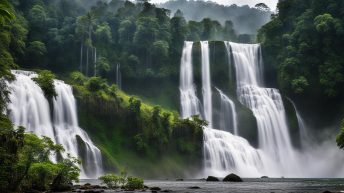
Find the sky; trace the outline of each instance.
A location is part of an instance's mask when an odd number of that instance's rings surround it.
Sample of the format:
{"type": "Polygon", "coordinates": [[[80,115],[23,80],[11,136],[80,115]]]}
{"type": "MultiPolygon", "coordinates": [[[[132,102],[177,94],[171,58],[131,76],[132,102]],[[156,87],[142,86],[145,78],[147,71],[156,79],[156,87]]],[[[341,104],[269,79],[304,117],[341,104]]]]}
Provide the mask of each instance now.
{"type": "MultiPolygon", "coordinates": [[[[211,0],[219,4],[228,5],[234,4],[241,5],[248,5],[252,7],[256,5],[258,3],[264,3],[272,9],[270,10],[276,10],[276,7],[278,0],[211,0]]],[[[169,0],[152,0],[149,2],[154,3],[162,3],[167,1],[169,0]]]]}

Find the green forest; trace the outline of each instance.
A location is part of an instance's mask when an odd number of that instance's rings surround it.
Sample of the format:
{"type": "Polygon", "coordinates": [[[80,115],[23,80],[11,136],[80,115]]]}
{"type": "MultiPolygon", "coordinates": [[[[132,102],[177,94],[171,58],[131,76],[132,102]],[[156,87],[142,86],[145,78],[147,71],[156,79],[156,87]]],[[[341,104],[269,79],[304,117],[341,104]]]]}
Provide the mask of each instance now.
{"type": "MultiPolygon", "coordinates": [[[[216,64],[212,68],[212,74],[219,78],[214,81],[215,86],[230,85],[224,77],[223,66],[228,60],[224,54],[222,40],[241,43],[260,43],[263,55],[265,81],[268,86],[278,88],[283,95],[304,106],[302,110],[312,121],[311,126],[319,130],[323,127],[335,123],[342,128],[337,137],[338,148],[344,148],[344,123],[336,123],[344,117],[343,93],[344,89],[344,1],[330,0],[285,0],[278,3],[276,12],[272,12],[265,4],[257,4],[255,8],[232,6],[226,7],[231,13],[237,11],[247,13],[230,21],[225,13],[218,13],[208,17],[194,18],[184,12],[188,10],[176,1],[169,2],[164,5],[155,5],[146,0],[128,1],[120,0],[102,1],[90,0],[85,2],[78,0],[0,0],[0,183],[0,192],[24,192],[29,190],[48,191],[62,191],[70,189],[70,183],[78,181],[81,170],[76,165],[85,162],[86,158],[69,156],[63,157],[64,148],[47,137],[39,137],[32,133],[25,132],[25,128],[15,126],[6,115],[6,109],[11,91],[7,88],[7,82],[14,81],[15,77],[10,70],[17,69],[34,71],[39,74],[34,80],[43,91],[50,104],[57,95],[54,86],[54,79],[60,79],[72,86],[77,103],[77,111],[80,124],[102,152],[104,170],[118,173],[124,170],[130,174],[146,178],[158,178],[162,175],[166,178],[186,177],[191,173],[199,171],[203,166],[203,128],[209,124],[198,116],[194,116],[190,119],[182,119],[179,113],[179,80],[180,65],[184,41],[209,41],[211,56],[211,60],[216,64]],[[123,85],[117,85],[118,71],[120,65],[123,85]],[[237,24],[244,18],[248,21],[253,22],[244,27],[237,24]],[[50,155],[55,155],[58,159],[53,161],[50,155]]],[[[239,109],[239,125],[245,127],[241,133],[255,146],[257,145],[253,129],[256,125],[252,113],[241,105],[239,109]]],[[[187,6],[203,6],[204,10],[208,9],[206,2],[198,2],[187,6]]],[[[195,43],[194,55],[199,56],[200,45],[195,43]]],[[[215,6],[209,12],[215,12],[225,7],[215,6]]],[[[103,176],[103,181],[117,176],[103,176]]],[[[232,87],[227,91],[235,93],[232,81],[232,87]]],[[[202,77],[196,76],[196,82],[200,82],[202,77]]],[[[135,183],[138,179],[129,177],[135,183]]],[[[202,71],[196,67],[196,72],[202,71]]],[[[79,146],[83,146],[80,139],[79,146]]]]}

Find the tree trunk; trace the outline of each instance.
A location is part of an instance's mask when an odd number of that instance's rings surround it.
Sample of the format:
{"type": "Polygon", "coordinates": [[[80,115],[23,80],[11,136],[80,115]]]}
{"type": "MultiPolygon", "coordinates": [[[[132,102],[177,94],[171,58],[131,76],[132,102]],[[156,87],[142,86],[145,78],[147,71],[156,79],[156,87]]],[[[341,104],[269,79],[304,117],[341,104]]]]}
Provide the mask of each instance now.
{"type": "Polygon", "coordinates": [[[97,60],[97,56],[96,47],[94,49],[94,76],[97,76],[97,63],[96,65],[97,60]]]}
{"type": "Polygon", "coordinates": [[[83,43],[81,43],[80,56],[80,65],[79,69],[82,74],[83,67],[82,64],[83,66],[83,43]]]}
{"type": "Polygon", "coordinates": [[[88,76],[88,72],[89,62],[89,47],[87,47],[86,56],[86,76],[88,76]]]}

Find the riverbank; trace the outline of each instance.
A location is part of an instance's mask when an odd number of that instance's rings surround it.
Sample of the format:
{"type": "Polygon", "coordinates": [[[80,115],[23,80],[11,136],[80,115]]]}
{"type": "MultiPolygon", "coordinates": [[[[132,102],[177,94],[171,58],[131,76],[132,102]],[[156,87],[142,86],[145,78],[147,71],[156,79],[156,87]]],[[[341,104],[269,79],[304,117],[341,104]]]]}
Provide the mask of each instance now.
{"type": "MultiPolygon", "coordinates": [[[[118,190],[101,189],[87,190],[77,189],[72,192],[98,193],[103,192],[109,193],[118,192],[167,192],[190,193],[229,193],[227,192],[236,193],[283,193],[287,192],[300,193],[337,193],[344,192],[344,179],[310,179],[270,178],[261,179],[253,178],[243,178],[244,182],[207,182],[203,180],[185,180],[181,181],[171,180],[145,180],[146,188],[142,190],[132,191],[118,189],[118,190]]],[[[81,180],[79,184],[89,183],[95,185],[100,185],[100,181],[88,179],[90,180],[81,180]]]]}

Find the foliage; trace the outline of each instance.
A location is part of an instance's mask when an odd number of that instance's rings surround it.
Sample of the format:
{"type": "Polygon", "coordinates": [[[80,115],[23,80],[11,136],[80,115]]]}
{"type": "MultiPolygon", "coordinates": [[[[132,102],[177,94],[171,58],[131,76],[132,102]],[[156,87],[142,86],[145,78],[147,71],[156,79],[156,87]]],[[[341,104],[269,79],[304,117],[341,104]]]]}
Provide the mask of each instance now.
{"type": "Polygon", "coordinates": [[[15,19],[15,16],[13,12],[12,11],[11,5],[5,0],[1,0],[0,3],[0,25],[2,25],[7,21],[14,19],[15,19]]]}
{"type": "Polygon", "coordinates": [[[102,176],[99,177],[99,181],[100,179],[104,185],[105,183],[109,188],[113,189],[121,187],[123,187],[130,190],[141,189],[144,187],[143,184],[143,179],[135,177],[127,177],[125,173],[122,172],[121,175],[111,174],[106,174],[102,176]]]}
{"type": "Polygon", "coordinates": [[[54,144],[50,138],[44,137],[40,138],[33,134],[24,134],[24,128],[21,127],[14,129],[11,122],[5,116],[0,116],[0,164],[0,190],[5,193],[10,192],[23,192],[31,189],[45,191],[51,188],[55,189],[62,186],[65,186],[72,182],[77,180],[79,175],[79,168],[75,165],[79,162],[74,158],[69,157],[63,158],[56,163],[54,163],[48,158],[52,155],[57,155],[64,151],[63,146],[54,144]],[[59,184],[55,182],[59,180],[59,184]]]}
{"type": "Polygon", "coordinates": [[[135,177],[128,177],[127,180],[127,184],[126,182],[125,188],[130,189],[128,190],[143,189],[144,187],[144,183],[143,179],[135,177]]]}
{"type": "Polygon", "coordinates": [[[86,83],[86,87],[92,92],[97,92],[97,91],[105,89],[107,86],[105,80],[99,77],[91,77],[86,83]]]}
{"type": "MultiPolygon", "coordinates": [[[[137,97],[133,96],[129,96],[117,88],[115,84],[110,86],[105,81],[101,81],[103,86],[95,90],[88,86],[88,82],[92,79],[100,80],[99,78],[91,77],[80,82],[80,78],[72,78],[70,83],[74,88],[74,93],[78,101],[78,110],[80,114],[80,124],[99,144],[107,158],[112,160],[112,165],[119,167],[127,166],[127,159],[120,159],[121,154],[128,154],[138,156],[145,162],[152,163],[152,160],[159,162],[172,154],[183,155],[185,160],[184,164],[188,164],[192,162],[192,166],[196,167],[196,163],[200,162],[202,154],[202,146],[203,132],[202,127],[205,123],[201,120],[197,118],[193,120],[180,120],[178,113],[167,110],[158,106],[153,106],[146,103],[137,97]],[[185,143],[188,147],[186,151],[183,147],[185,143]]],[[[111,180],[112,186],[118,186],[119,179],[112,176],[108,176],[111,180]]],[[[73,72],[72,77],[79,77],[80,73],[73,72]]],[[[131,163],[128,168],[133,168],[136,166],[131,163]]],[[[139,168],[134,168],[140,170],[139,168]]]]}
{"type": "Polygon", "coordinates": [[[126,176],[126,172],[121,172],[121,174],[120,175],[112,174],[106,174],[98,178],[101,180],[103,184],[105,184],[109,187],[107,188],[115,189],[121,187],[131,190],[140,189],[142,189],[144,186],[143,182],[144,183],[143,179],[135,177],[128,177],[126,176]]]}
{"type": "Polygon", "coordinates": [[[341,65],[344,61],[344,53],[340,51],[344,41],[343,18],[343,2],[339,1],[327,1],[311,0],[307,1],[297,0],[291,0],[278,2],[278,14],[274,15],[271,21],[260,29],[259,34],[259,39],[262,43],[265,62],[269,68],[277,70],[278,78],[278,83],[284,92],[290,95],[302,96],[305,98],[312,96],[316,96],[321,100],[332,100],[338,98],[343,94],[344,78],[344,70],[341,65]]]}
{"type": "MultiPolygon", "coordinates": [[[[108,3],[100,2],[87,9],[76,0],[69,1],[14,1],[13,5],[19,16],[23,21],[20,26],[28,32],[27,38],[21,41],[22,54],[17,54],[15,58],[22,67],[30,68],[43,67],[56,72],[65,72],[78,70],[87,76],[99,76],[115,81],[116,65],[120,63],[123,70],[123,78],[137,79],[156,78],[165,79],[171,76],[177,77],[178,67],[182,47],[185,40],[195,41],[204,40],[236,40],[251,41],[251,39],[239,38],[234,28],[235,24],[228,19],[222,22],[207,18],[200,20],[187,22],[182,13],[177,14],[173,17],[170,17],[171,12],[166,9],[157,7],[147,1],[142,1],[135,3],[128,1],[112,1],[108,3]]],[[[254,9],[248,9],[261,17],[262,13],[258,12],[254,9]]],[[[22,33],[11,32],[15,35],[21,35],[22,33]]],[[[15,38],[19,40],[24,38],[15,38]]]]}
{"type": "Polygon", "coordinates": [[[45,70],[43,70],[39,72],[37,77],[33,78],[32,79],[40,86],[43,91],[45,95],[48,99],[52,99],[52,98],[57,96],[57,94],[55,88],[54,82],[55,76],[51,71],[45,70]]]}
{"type": "Polygon", "coordinates": [[[183,16],[186,20],[200,21],[204,18],[208,18],[219,21],[222,25],[223,24],[230,19],[236,27],[236,31],[240,34],[246,33],[251,34],[256,34],[257,30],[263,25],[270,20],[271,13],[269,8],[261,3],[257,5],[259,5],[259,9],[256,7],[252,8],[246,5],[242,6],[239,6],[235,4],[229,5],[222,5],[212,1],[199,1],[177,0],[170,0],[157,6],[171,10],[172,13],[177,13],[179,9],[179,11],[183,16]]]}
{"type": "Polygon", "coordinates": [[[100,177],[99,176],[99,180],[101,180],[103,184],[106,184],[109,188],[113,189],[114,188],[118,188],[120,184],[120,179],[121,177],[114,174],[106,174],[104,175],[100,177]]]}

